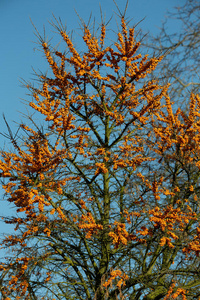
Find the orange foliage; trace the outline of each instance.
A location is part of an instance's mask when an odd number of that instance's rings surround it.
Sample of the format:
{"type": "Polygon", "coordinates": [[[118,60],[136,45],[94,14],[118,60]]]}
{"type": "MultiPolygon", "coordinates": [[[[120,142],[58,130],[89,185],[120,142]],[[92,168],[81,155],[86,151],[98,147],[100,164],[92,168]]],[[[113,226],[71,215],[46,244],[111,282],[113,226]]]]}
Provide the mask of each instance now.
{"type": "Polygon", "coordinates": [[[110,284],[111,286],[114,279],[115,281],[115,278],[120,277],[120,279],[116,285],[119,288],[121,288],[122,284],[124,286],[126,285],[125,280],[129,279],[127,278],[129,277],[125,274],[122,274],[122,271],[120,270],[113,270],[110,272],[110,276],[109,279],[102,285],[107,288],[110,284]]]}

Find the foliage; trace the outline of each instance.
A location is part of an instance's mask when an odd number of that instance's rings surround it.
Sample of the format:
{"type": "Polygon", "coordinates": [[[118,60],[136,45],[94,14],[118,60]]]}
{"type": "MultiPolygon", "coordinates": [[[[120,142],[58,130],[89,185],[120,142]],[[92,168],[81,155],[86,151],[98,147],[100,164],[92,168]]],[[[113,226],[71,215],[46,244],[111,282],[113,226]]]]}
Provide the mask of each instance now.
{"type": "Polygon", "coordinates": [[[91,300],[116,299],[144,299],[148,300],[169,299],[198,299],[200,295],[199,263],[200,243],[199,211],[200,139],[200,96],[191,94],[189,111],[187,115],[179,108],[175,110],[172,105],[167,91],[168,85],[161,86],[158,81],[147,79],[162,58],[143,56],[139,53],[140,43],[134,39],[134,27],[129,27],[123,14],[121,20],[121,28],[117,34],[116,42],[111,45],[106,45],[106,25],[102,22],[99,29],[99,37],[93,35],[89,27],[84,24],[83,31],[84,50],[79,54],[61,22],[53,24],[66,44],[67,50],[62,52],[54,49],[38,34],[39,41],[51,70],[50,75],[38,74],[40,85],[36,87],[26,84],[33,98],[29,105],[35,111],[42,115],[44,122],[42,128],[30,117],[32,125],[20,124],[23,134],[20,141],[10,133],[13,151],[1,150],[0,170],[6,199],[16,207],[16,216],[5,218],[5,222],[14,224],[16,233],[3,238],[2,247],[11,250],[1,264],[1,299],[85,299],[91,300]]]}

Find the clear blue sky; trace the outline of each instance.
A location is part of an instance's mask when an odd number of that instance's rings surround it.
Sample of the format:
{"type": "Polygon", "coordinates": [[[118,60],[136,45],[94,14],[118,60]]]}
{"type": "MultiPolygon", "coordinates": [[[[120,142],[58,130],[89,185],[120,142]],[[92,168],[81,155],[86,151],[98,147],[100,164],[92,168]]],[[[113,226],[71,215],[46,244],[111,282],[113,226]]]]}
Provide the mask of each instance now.
{"type": "MultiPolygon", "coordinates": [[[[98,22],[100,16],[99,3],[107,20],[117,11],[112,0],[0,0],[0,101],[0,132],[6,132],[6,127],[3,121],[2,114],[4,113],[13,130],[15,130],[15,125],[12,121],[19,122],[22,118],[19,112],[26,113],[26,108],[20,99],[30,99],[26,95],[26,91],[19,82],[20,78],[30,81],[33,77],[32,66],[36,71],[39,69],[45,72],[46,66],[42,53],[33,49],[37,47],[36,43],[36,38],[34,34],[34,29],[30,21],[31,19],[39,32],[43,33],[43,24],[46,28],[47,35],[51,37],[55,35],[48,21],[52,19],[52,12],[57,18],[60,17],[64,24],[66,22],[68,31],[79,29],[78,20],[75,10],[87,22],[91,12],[98,22]]],[[[153,34],[158,33],[167,11],[172,10],[174,6],[179,6],[185,3],[185,0],[129,0],[129,4],[127,14],[128,17],[132,18],[132,24],[135,24],[145,17],[145,19],[139,26],[145,32],[149,32],[153,34]]],[[[0,199],[1,208],[0,215],[9,213],[11,208],[0,199]]],[[[169,29],[174,33],[178,28],[178,23],[174,20],[171,24],[169,29]]],[[[125,7],[125,0],[116,0],[121,10],[125,7]]],[[[7,227],[0,223],[0,233],[7,231],[7,227]]],[[[7,141],[0,135],[0,148],[7,141]]]]}

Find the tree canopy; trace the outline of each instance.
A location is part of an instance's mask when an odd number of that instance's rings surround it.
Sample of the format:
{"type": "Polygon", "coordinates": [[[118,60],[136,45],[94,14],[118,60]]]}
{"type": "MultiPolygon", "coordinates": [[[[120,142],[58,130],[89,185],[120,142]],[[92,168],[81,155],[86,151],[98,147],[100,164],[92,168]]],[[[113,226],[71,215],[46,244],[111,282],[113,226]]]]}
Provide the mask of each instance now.
{"type": "Polygon", "coordinates": [[[190,95],[188,113],[183,112],[176,102],[175,109],[168,93],[168,85],[160,85],[159,81],[149,77],[163,57],[149,57],[140,55],[141,43],[135,39],[135,28],[121,15],[119,30],[113,43],[106,38],[106,24],[102,21],[95,35],[89,25],[83,24],[83,39],[85,46],[81,52],[77,51],[69,35],[60,21],[55,20],[54,26],[62,38],[66,48],[62,51],[55,49],[38,33],[38,39],[49,66],[50,73],[37,74],[39,85],[26,84],[32,98],[28,105],[44,120],[41,126],[37,121],[37,117],[29,115],[29,123],[22,123],[17,136],[13,135],[8,125],[10,140],[14,147],[10,150],[1,149],[0,174],[6,200],[12,203],[16,209],[16,216],[5,217],[5,222],[15,225],[15,233],[6,236],[1,243],[2,247],[10,250],[0,266],[1,299],[59,300],[68,299],[93,300],[132,299],[136,300],[199,299],[200,295],[200,234],[199,187],[200,165],[200,97],[196,94],[190,95]]]}

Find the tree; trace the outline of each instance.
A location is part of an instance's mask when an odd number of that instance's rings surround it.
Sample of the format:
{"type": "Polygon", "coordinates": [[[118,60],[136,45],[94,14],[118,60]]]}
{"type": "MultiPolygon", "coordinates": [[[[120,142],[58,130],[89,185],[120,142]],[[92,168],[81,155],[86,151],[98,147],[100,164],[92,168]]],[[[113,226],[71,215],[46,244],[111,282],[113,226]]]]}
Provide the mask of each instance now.
{"type": "Polygon", "coordinates": [[[90,300],[117,299],[152,300],[165,299],[198,299],[200,295],[200,273],[199,268],[200,236],[199,217],[200,133],[200,99],[198,95],[192,94],[190,98],[190,106],[188,116],[179,108],[175,110],[172,105],[167,91],[168,85],[161,86],[157,80],[147,79],[162,58],[143,56],[139,53],[140,43],[134,39],[134,27],[129,27],[124,15],[120,15],[121,28],[117,34],[116,41],[111,45],[106,45],[106,27],[103,21],[100,26],[98,39],[89,27],[83,24],[83,40],[85,44],[82,53],[78,53],[64,27],[60,21],[53,24],[66,44],[67,50],[61,51],[55,50],[38,34],[39,41],[51,70],[49,74],[37,74],[40,84],[36,87],[26,84],[32,96],[29,106],[43,117],[43,123],[41,127],[30,114],[29,118],[30,124],[20,124],[21,135],[13,135],[8,124],[13,150],[2,150],[0,164],[1,176],[6,199],[16,207],[16,216],[5,218],[5,222],[14,224],[16,233],[5,237],[1,247],[11,250],[1,264],[1,299],[86,299],[90,300]]]}
{"type": "Polygon", "coordinates": [[[152,37],[151,42],[148,42],[149,47],[154,51],[154,56],[164,52],[167,56],[162,61],[157,70],[157,77],[159,76],[161,80],[166,81],[171,83],[170,93],[174,101],[181,101],[187,105],[188,101],[187,100],[192,92],[195,93],[199,93],[199,78],[200,62],[199,58],[200,28],[199,18],[200,6],[199,1],[195,0],[185,0],[181,6],[170,12],[167,16],[158,37],[152,37]],[[175,28],[175,31],[170,33],[169,29],[171,26],[171,22],[175,19],[180,29],[175,28]]]}

